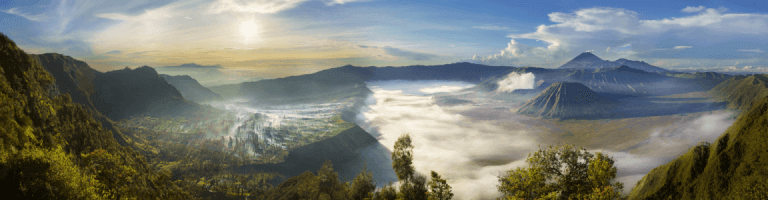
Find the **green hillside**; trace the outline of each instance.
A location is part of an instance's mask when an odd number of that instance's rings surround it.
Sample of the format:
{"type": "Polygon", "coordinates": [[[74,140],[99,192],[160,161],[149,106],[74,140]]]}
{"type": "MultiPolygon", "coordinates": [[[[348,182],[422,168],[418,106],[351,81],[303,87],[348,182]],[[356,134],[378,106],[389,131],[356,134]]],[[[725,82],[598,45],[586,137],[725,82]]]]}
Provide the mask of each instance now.
{"type": "Polygon", "coordinates": [[[0,188],[4,198],[17,199],[111,199],[122,198],[155,199],[189,199],[189,194],[171,182],[170,172],[153,170],[141,155],[129,148],[120,146],[112,136],[112,132],[104,130],[85,108],[73,102],[68,94],[49,97],[51,86],[55,81],[52,75],[40,66],[39,62],[21,50],[6,36],[0,33],[0,125],[0,179],[5,187],[0,188]]]}
{"type": "Polygon", "coordinates": [[[722,82],[708,92],[724,101],[728,102],[728,109],[736,109],[746,111],[750,109],[754,102],[767,95],[768,95],[768,75],[764,74],[757,74],[759,75],[741,76],[737,76],[722,82]]]}
{"type": "MultiPolygon", "coordinates": [[[[768,96],[760,99],[747,111],[743,113],[725,133],[718,138],[714,144],[705,143],[690,149],[687,153],[675,160],[652,170],[640,180],[630,194],[630,199],[768,199],[768,156],[768,100],[768,96]]],[[[758,80],[753,75],[745,79],[758,80]]]]}

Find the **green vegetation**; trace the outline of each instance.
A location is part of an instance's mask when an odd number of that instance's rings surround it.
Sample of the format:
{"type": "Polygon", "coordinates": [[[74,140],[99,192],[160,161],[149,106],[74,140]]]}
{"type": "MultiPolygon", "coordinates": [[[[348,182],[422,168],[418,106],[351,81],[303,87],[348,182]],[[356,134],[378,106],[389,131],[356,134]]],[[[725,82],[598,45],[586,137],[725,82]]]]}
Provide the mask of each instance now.
{"type": "Polygon", "coordinates": [[[596,155],[588,152],[583,147],[576,148],[570,145],[564,145],[556,147],[551,146],[547,149],[538,151],[528,157],[526,161],[529,165],[528,169],[518,168],[500,176],[498,190],[508,199],[581,199],[616,199],[620,197],[620,193],[623,188],[623,183],[615,182],[617,169],[614,165],[614,159],[598,151],[596,155]]]}
{"type": "Polygon", "coordinates": [[[1,188],[4,197],[19,199],[109,199],[113,198],[134,199],[191,199],[189,193],[176,186],[165,171],[152,170],[143,157],[129,148],[120,146],[114,138],[112,132],[104,130],[85,108],[71,102],[70,96],[66,94],[49,97],[51,86],[54,82],[53,77],[40,66],[38,62],[17,47],[15,43],[0,33],[0,124],[0,179],[6,187],[1,188]],[[102,169],[94,165],[111,166],[110,170],[102,169]]]}
{"type": "Polygon", "coordinates": [[[768,140],[768,97],[764,97],[751,106],[751,109],[741,115],[727,131],[716,140],[714,144],[705,143],[692,148],[684,155],[669,163],[655,168],[640,180],[630,194],[630,199],[768,199],[768,164],[768,151],[765,151],[768,140]]]}
{"type": "Polygon", "coordinates": [[[748,111],[755,102],[768,95],[768,75],[764,74],[757,74],[759,75],[741,76],[737,76],[722,82],[708,92],[724,101],[728,102],[728,108],[731,109],[741,110],[743,112],[748,111]]]}

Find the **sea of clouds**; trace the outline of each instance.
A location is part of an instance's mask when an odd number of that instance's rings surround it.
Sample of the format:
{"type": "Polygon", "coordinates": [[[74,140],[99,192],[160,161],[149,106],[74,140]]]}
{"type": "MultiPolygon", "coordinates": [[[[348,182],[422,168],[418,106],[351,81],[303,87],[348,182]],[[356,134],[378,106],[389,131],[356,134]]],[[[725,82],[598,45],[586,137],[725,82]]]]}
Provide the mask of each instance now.
{"type": "MultiPolygon", "coordinates": [[[[358,124],[371,134],[378,138],[379,142],[391,152],[395,142],[402,134],[409,134],[412,139],[414,156],[413,164],[418,174],[429,174],[432,169],[443,176],[453,188],[455,199],[494,199],[500,195],[497,191],[498,175],[516,167],[526,167],[525,160],[529,154],[538,150],[540,145],[545,146],[536,136],[541,133],[529,130],[511,130],[503,128],[492,121],[476,121],[450,111],[435,104],[434,98],[430,95],[432,91],[455,92],[472,85],[464,82],[416,81],[381,81],[367,83],[374,93],[366,101],[368,105],[358,115],[358,124]]],[[[589,149],[593,152],[601,151],[615,158],[618,171],[617,180],[625,184],[624,193],[628,193],[638,180],[652,169],[668,162],[685,152],[687,148],[701,141],[713,142],[734,120],[730,117],[733,113],[715,113],[680,121],[670,126],[657,128],[650,138],[640,144],[649,149],[661,149],[662,154],[656,153],[634,154],[627,151],[613,151],[597,149],[589,149]]],[[[510,83],[527,81],[531,83],[534,76],[522,75],[511,75],[510,83]]]]}

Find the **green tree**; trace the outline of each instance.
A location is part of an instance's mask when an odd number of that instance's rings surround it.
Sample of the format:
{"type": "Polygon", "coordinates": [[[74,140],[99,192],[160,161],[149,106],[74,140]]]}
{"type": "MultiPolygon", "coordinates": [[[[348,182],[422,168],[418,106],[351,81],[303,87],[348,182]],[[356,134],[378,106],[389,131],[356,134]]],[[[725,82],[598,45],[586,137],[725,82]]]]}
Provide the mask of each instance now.
{"type": "Polygon", "coordinates": [[[361,199],[371,199],[372,195],[376,188],[376,181],[373,179],[372,174],[368,169],[367,171],[367,164],[363,169],[354,179],[352,183],[350,188],[349,195],[351,198],[356,200],[361,199]]]}
{"type": "Polygon", "coordinates": [[[372,199],[377,200],[395,200],[397,197],[397,193],[394,188],[392,183],[390,182],[387,186],[383,187],[380,191],[375,192],[374,198],[372,199]]]}
{"type": "Polygon", "coordinates": [[[431,179],[429,182],[430,190],[431,190],[428,197],[429,200],[448,200],[452,199],[453,195],[452,191],[451,190],[451,186],[447,184],[446,180],[441,178],[441,176],[437,173],[435,171],[431,171],[431,179]]]}
{"type": "Polygon", "coordinates": [[[413,147],[411,143],[411,137],[407,134],[403,134],[405,135],[400,136],[394,146],[394,150],[391,157],[393,162],[392,161],[393,168],[399,180],[404,181],[410,180],[413,176],[414,172],[414,168],[412,164],[413,157],[412,152],[413,147]]]}
{"type": "Polygon", "coordinates": [[[623,184],[619,182],[614,183],[617,169],[614,165],[614,159],[602,153],[592,154],[581,147],[577,148],[571,145],[563,145],[555,147],[551,146],[547,149],[543,149],[530,155],[526,161],[530,168],[511,170],[499,177],[499,190],[508,199],[567,199],[571,198],[582,199],[613,199],[618,198],[620,193],[623,188],[623,184]]]}
{"type": "Polygon", "coordinates": [[[397,199],[417,199],[419,200],[427,198],[426,177],[421,175],[417,176],[414,176],[415,171],[412,165],[413,155],[412,151],[413,147],[411,143],[411,137],[407,134],[400,136],[395,144],[393,154],[392,152],[393,168],[400,182],[400,190],[397,196],[397,199]]]}

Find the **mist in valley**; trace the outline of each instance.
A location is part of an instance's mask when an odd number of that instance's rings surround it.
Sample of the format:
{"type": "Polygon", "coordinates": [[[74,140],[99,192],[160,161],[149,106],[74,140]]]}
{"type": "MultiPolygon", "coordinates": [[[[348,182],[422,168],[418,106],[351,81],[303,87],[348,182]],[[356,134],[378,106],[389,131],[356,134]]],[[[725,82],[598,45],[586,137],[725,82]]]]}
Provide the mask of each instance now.
{"type": "MultiPolygon", "coordinates": [[[[453,187],[457,199],[491,199],[497,197],[498,174],[517,167],[526,167],[525,160],[529,154],[544,146],[570,142],[566,140],[544,137],[546,129],[535,128],[538,120],[515,114],[506,109],[496,110],[505,114],[492,115],[489,111],[482,117],[470,114],[466,116],[460,113],[469,113],[473,110],[484,110],[486,106],[474,104],[448,105],[440,106],[436,104],[436,95],[420,92],[432,88],[453,88],[452,92],[459,97],[468,93],[460,91],[469,83],[442,81],[381,81],[368,84],[374,93],[366,100],[367,106],[362,109],[356,122],[377,138],[382,145],[391,151],[397,138],[403,134],[410,134],[414,147],[414,158],[413,165],[418,173],[426,174],[433,170],[443,175],[453,187]]],[[[642,124],[652,127],[650,137],[630,148],[616,149],[615,146],[626,141],[614,141],[590,146],[588,150],[594,152],[601,151],[615,158],[618,171],[617,181],[623,182],[625,186],[623,193],[627,194],[639,179],[652,169],[672,160],[700,142],[713,142],[734,120],[734,112],[716,112],[665,124],[642,124]]],[[[516,75],[518,79],[504,80],[515,85],[533,85],[534,78],[516,75]]],[[[482,101],[483,98],[470,98],[469,101],[482,101]]]]}

